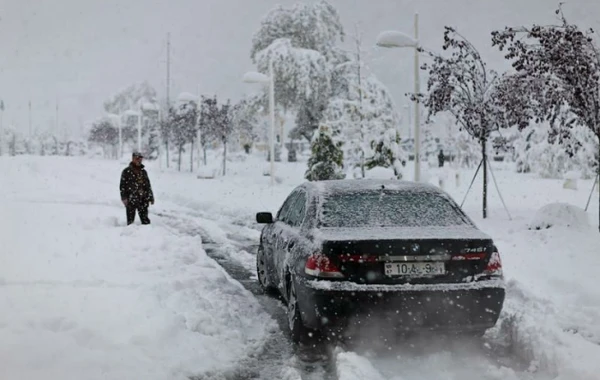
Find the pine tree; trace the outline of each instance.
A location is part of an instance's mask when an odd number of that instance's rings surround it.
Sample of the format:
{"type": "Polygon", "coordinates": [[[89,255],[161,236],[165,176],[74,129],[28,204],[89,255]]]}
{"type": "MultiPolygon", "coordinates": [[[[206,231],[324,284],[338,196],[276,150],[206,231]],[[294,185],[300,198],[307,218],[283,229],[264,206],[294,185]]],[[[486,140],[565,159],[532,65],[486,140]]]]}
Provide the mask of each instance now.
{"type": "Polygon", "coordinates": [[[364,166],[368,169],[372,169],[376,167],[392,168],[394,172],[394,176],[398,179],[402,179],[402,168],[404,164],[398,157],[401,150],[399,145],[400,141],[400,137],[398,133],[395,129],[388,129],[380,138],[371,141],[371,150],[368,155],[364,166]]]}
{"type": "Polygon", "coordinates": [[[305,178],[310,181],[315,181],[339,179],[345,178],[343,171],[343,152],[341,148],[341,143],[335,143],[328,128],[321,125],[317,136],[313,140],[311,147],[311,155],[308,161],[308,169],[305,174],[305,178]]]}

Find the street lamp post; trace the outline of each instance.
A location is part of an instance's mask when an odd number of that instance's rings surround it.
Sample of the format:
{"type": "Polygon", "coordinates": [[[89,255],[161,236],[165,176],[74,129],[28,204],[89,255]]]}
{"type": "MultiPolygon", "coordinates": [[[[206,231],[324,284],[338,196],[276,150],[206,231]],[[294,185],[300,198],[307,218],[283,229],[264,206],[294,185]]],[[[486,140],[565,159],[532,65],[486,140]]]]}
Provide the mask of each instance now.
{"type": "MultiPolygon", "coordinates": [[[[404,33],[396,31],[388,31],[380,33],[376,41],[377,46],[388,48],[404,48],[409,47],[414,48],[414,90],[415,96],[419,94],[420,90],[419,65],[419,56],[418,13],[415,13],[414,18],[414,38],[404,33]]],[[[417,97],[415,100],[414,130],[415,148],[415,168],[414,181],[419,183],[420,179],[420,118],[419,101],[417,97]]]]}
{"type": "Polygon", "coordinates": [[[243,78],[243,82],[248,83],[256,83],[269,84],[269,97],[270,119],[271,124],[270,137],[270,183],[272,187],[274,185],[275,165],[274,166],[275,144],[275,127],[274,82],[272,60],[269,60],[269,76],[258,72],[247,72],[243,78]]]}
{"type": "Polygon", "coordinates": [[[122,131],[122,124],[121,115],[119,112],[117,120],[118,127],[119,145],[118,149],[119,149],[118,155],[118,159],[121,160],[122,158],[123,150],[122,131]]]}
{"type": "Polygon", "coordinates": [[[137,133],[137,142],[138,148],[137,150],[140,154],[142,151],[142,121],[143,109],[140,105],[140,110],[138,118],[137,133]]]}

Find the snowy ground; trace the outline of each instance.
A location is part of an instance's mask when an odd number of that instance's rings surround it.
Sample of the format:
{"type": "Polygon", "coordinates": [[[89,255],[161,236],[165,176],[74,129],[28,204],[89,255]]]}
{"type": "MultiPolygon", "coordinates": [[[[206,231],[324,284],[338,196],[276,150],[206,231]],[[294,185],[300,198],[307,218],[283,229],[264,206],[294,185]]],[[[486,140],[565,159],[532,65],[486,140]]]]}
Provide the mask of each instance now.
{"type": "MultiPolygon", "coordinates": [[[[82,159],[25,157],[0,159],[0,243],[0,378],[92,379],[216,377],[261,351],[264,344],[279,327],[259,301],[205,253],[197,225],[216,243],[229,247],[223,251],[247,270],[254,270],[253,252],[234,248],[234,239],[256,240],[259,233],[253,219],[256,211],[275,211],[291,190],[302,181],[305,162],[278,164],[276,187],[269,188],[269,178],[261,175],[268,166],[263,159],[241,156],[229,164],[228,176],[200,180],[194,174],[148,165],[158,203],[151,210],[152,226],[124,226],[124,211],[118,199],[117,181],[123,163],[82,159]]],[[[597,193],[588,212],[590,227],[559,227],[538,231],[526,229],[538,210],[549,203],[564,202],[584,208],[592,181],[580,181],[578,190],[562,189],[562,181],[537,179],[532,175],[518,175],[498,164],[493,171],[512,218],[504,210],[492,182],[489,219],[481,219],[480,180],[476,182],[463,207],[483,230],[493,236],[500,248],[509,288],[502,321],[479,342],[398,346],[384,353],[366,348],[336,348],[333,354],[338,379],[598,379],[600,371],[600,291],[594,279],[600,270],[597,193]],[[500,351],[510,362],[495,360],[500,351]]],[[[461,203],[474,171],[461,169],[458,183],[453,168],[434,169],[426,173],[432,183],[445,176],[444,188],[461,203]]],[[[292,367],[282,369],[280,378],[295,379],[301,375],[292,367]]]]}
{"type": "Polygon", "coordinates": [[[152,226],[124,226],[124,211],[118,196],[118,163],[88,161],[79,159],[7,158],[0,160],[0,328],[0,379],[184,379],[191,375],[221,372],[260,349],[263,341],[275,324],[248,292],[205,254],[200,237],[182,233],[154,217],[152,226]]]}

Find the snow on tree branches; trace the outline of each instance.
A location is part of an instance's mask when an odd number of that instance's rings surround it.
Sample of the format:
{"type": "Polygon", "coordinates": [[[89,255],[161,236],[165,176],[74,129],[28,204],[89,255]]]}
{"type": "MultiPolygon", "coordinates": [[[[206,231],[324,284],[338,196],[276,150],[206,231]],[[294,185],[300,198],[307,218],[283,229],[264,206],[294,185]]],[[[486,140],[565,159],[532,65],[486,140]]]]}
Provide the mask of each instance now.
{"type": "MultiPolygon", "coordinates": [[[[179,100],[175,107],[170,109],[169,114],[169,118],[173,141],[178,150],[178,170],[181,171],[181,164],[182,154],[184,151],[184,147],[187,143],[191,143],[190,154],[190,162],[193,162],[193,148],[197,130],[197,121],[198,115],[197,104],[195,101],[187,100],[179,100]]],[[[189,170],[193,170],[193,165],[191,165],[189,170]]]]}
{"type": "Polygon", "coordinates": [[[305,174],[305,178],[310,181],[316,181],[338,179],[342,179],[346,177],[343,171],[343,152],[341,148],[341,143],[334,141],[331,135],[331,131],[326,126],[321,126],[318,131],[318,135],[313,140],[311,148],[312,154],[308,161],[308,168],[305,174]]]}
{"type": "Polygon", "coordinates": [[[256,55],[278,39],[285,38],[290,39],[293,46],[313,50],[325,55],[333,54],[333,48],[338,41],[343,41],[344,35],[343,27],[336,9],[325,0],[314,4],[297,3],[292,8],[286,8],[279,6],[270,11],[264,18],[259,29],[255,34],[252,42],[251,57],[256,63],[256,55]]]}
{"type": "Polygon", "coordinates": [[[553,133],[563,139],[567,139],[574,125],[586,126],[595,136],[597,140],[598,161],[597,170],[600,176],[600,52],[592,36],[593,30],[582,31],[577,25],[569,24],[560,6],[556,11],[560,21],[560,25],[534,25],[530,27],[507,27],[502,31],[492,31],[492,44],[506,53],[505,58],[512,61],[512,66],[528,84],[523,90],[522,96],[529,99],[537,121],[546,120],[550,122],[553,133]],[[564,117],[566,108],[568,108],[568,117],[564,117]],[[555,123],[562,116],[562,122],[555,123]]]}
{"type": "Polygon", "coordinates": [[[275,79],[275,99],[282,107],[296,109],[298,105],[308,100],[314,101],[319,100],[326,102],[330,92],[329,75],[329,67],[324,56],[317,51],[293,46],[290,39],[284,38],[275,41],[256,55],[258,69],[262,72],[268,72],[269,60],[272,60],[275,79]]]}
{"type": "Polygon", "coordinates": [[[592,37],[593,30],[583,32],[575,25],[569,24],[559,8],[556,13],[561,15],[561,25],[524,27],[516,28],[508,27],[503,31],[492,31],[492,43],[502,51],[506,51],[505,59],[512,60],[513,67],[529,85],[523,89],[530,89],[524,95],[529,96],[533,104],[537,121],[546,120],[552,121],[559,117],[565,105],[574,116],[563,126],[569,128],[576,124],[584,125],[591,129],[596,136],[600,136],[600,53],[592,37]],[[522,35],[527,39],[517,38],[522,35]],[[528,44],[528,39],[534,40],[528,44]]]}
{"type": "Polygon", "coordinates": [[[522,99],[513,95],[512,87],[518,80],[514,77],[507,75],[500,75],[492,70],[488,69],[475,46],[453,28],[445,26],[443,49],[452,51],[449,57],[428,53],[433,59],[433,64],[424,64],[422,68],[428,71],[427,96],[417,95],[419,99],[424,98],[424,104],[429,110],[429,116],[446,111],[454,116],[462,129],[479,142],[482,151],[483,183],[483,217],[487,218],[487,143],[491,133],[501,128],[522,124],[528,120],[529,108],[523,103],[522,99]]]}

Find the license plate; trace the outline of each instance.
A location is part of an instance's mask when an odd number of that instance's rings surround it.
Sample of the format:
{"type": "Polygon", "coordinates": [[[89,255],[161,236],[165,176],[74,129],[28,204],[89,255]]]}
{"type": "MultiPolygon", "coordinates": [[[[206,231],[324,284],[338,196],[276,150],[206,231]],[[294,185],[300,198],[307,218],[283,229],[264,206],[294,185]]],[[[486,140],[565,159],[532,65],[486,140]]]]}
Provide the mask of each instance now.
{"type": "Polygon", "coordinates": [[[385,276],[408,276],[415,277],[424,276],[441,275],[445,274],[445,266],[443,262],[394,262],[390,263],[385,263],[385,276]]]}

